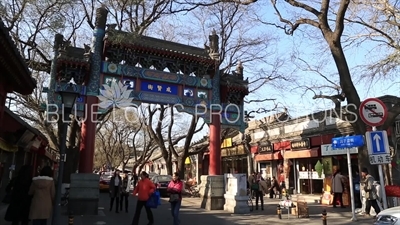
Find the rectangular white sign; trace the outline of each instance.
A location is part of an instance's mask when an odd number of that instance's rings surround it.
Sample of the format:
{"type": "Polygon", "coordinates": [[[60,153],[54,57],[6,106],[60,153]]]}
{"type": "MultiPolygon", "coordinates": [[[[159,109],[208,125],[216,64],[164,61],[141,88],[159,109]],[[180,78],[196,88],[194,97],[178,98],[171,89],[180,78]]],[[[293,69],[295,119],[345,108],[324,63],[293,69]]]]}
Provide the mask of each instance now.
{"type": "MultiPolygon", "coordinates": [[[[346,155],[347,153],[347,149],[333,149],[331,144],[324,144],[326,145],[321,145],[321,156],[325,156],[342,155],[346,155]]],[[[358,152],[358,148],[356,147],[352,147],[354,148],[350,148],[350,154],[357,154],[358,152]]]]}
{"type": "Polygon", "coordinates": [[[298,179],[313,179],[317,180],[320,179],[324,179],[324,173],[323,175],[322,173],[320,178],[318,174],[316,171],[299,171],[299,174],[298,179]]]}
{"type": "Polygon", "coordinates": [[[391,159],[390,154],[382,154],[380,155],[369,155],[369,160],[371,165],[388,164],[392,163],[391,162],[391,159]]]}

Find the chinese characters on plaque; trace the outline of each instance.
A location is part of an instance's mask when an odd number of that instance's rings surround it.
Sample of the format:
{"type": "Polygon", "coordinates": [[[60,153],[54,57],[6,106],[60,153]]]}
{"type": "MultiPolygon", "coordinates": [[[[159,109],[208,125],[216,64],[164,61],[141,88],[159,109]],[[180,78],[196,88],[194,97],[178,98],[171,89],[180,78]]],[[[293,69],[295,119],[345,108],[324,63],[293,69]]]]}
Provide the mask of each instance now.
{"type": "Polygon", "coordinates": [[[369,155],[369,160],[371,165],[384,164],[389,164],[391,163],[391,159],[390,154],[383,154],[381,155],[369,155]]]}
{"type": "Polygon", "coordinates": [[[178,93],[178,86],[175,85],[158,83],[154,82],[142,81],[141,84],[141,90],[144,91],[152,92],[156,92],[164,94],[168,94],[177,95],[178,93]]]}

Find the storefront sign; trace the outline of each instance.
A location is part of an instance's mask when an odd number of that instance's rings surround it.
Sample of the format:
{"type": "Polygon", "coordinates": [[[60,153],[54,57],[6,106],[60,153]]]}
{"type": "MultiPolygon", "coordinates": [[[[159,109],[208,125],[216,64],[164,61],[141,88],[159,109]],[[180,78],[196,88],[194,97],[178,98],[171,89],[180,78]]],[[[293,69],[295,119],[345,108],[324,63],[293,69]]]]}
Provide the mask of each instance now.
{"type": "Polygon", "coordinates": [[[246,154],[246,152],[243,145],[239,145],[239,146],[228,148],[221,149],[221,157],[233,156],[244,155],[246,154]]]}
{"type": "Polygon", "coordinates": [[[299,175],[298,179],[310,179],[317,180],[324,179],[325,177],[323,173],[321,176],[320,178],[318,174],[316,171],[299,171],[299,175]]]}
{"type": "Polygon", "coordinates": [[[226,138],[226,140],[225,138],[221,144],[221,148],[225,148],[232,147],[232,138],[226,138]]]}
{"type": "Polygon", "coordinates": [[[292,141],[291,144],[291,149],[297,150],[298,149],[309,149],[310,147],[310,142],[308,138],[306,139],[305,139],[297,141],[292,141]]]}
{"type": "Polygon", "coordinates": [[[259,153],[270,153],[274,150],[273,149],[272,145],[263,145],[265,146],[260,146],[259,149],[259,153]]]}
{"type": "MultiPolygon", "coordinates": [[[[327,144],[325,145],[321,145],[321,156],[326,156],[341,155],[345,155],[347,154],[347,150],[345,149],[333,149],[331,144],[327,144]]],[[[354,147],[349,149],[350,150],[350,154],[357,154],[358,152],[358,148],[356,147],[354,147]]]]}

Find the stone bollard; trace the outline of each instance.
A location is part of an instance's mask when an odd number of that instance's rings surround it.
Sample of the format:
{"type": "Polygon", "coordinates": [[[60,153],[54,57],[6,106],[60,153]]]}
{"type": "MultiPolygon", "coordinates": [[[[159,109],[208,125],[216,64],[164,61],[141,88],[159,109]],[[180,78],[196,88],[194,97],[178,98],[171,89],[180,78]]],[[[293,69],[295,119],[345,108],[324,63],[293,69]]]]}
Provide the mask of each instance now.
{"type": "Polygon", "coordinates": [[[69,214],[68,221],[68,225],[73,225],[74,223],[74,216],[72,212],[69,214]]]}
{"type": "Polygon", "coordinates": [[[325,209],[324,209],[322,213],[322,223],[323,225],[327,225],[327,213],[325,209]]]}
{"type": "Polygon", "coordinates": [[[279,219],[282,219],[281,210],[281,208],[279,204],[277,207],[277,214],[279,219]]]}

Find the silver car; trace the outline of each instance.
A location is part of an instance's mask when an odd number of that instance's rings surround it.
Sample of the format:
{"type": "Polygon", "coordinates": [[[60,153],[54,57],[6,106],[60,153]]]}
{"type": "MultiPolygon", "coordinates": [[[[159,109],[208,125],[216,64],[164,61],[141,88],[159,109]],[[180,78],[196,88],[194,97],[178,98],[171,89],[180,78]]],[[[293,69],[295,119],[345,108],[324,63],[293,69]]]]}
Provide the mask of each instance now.
{"type": "Polygon", "coordinates": [[[400,206],[396,207],[389,208],[380,212],[376,217],[376,219],[374,223],[374,225],[400,225],[400,206]]]}

